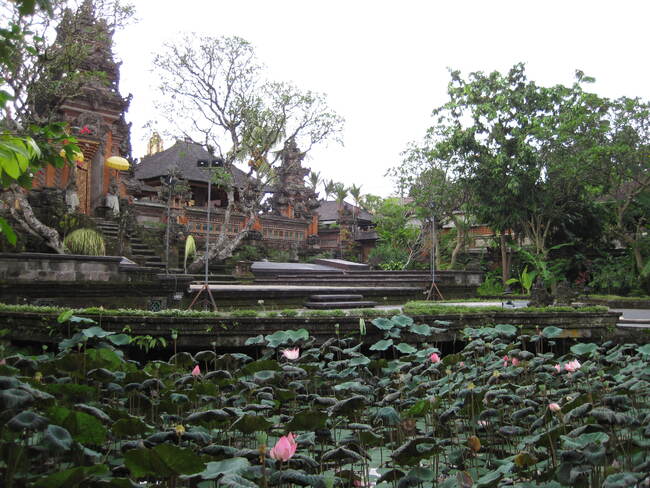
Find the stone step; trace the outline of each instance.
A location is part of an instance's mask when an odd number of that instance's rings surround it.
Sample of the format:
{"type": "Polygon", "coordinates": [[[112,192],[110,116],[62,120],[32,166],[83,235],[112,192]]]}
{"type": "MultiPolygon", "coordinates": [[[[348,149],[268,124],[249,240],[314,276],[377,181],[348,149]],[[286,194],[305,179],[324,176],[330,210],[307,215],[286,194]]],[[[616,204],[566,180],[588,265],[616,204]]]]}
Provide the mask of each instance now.
{"type": "Polygon", "coordinates": [[[142,244],[136,244],[132,242],[131,243],[131,248],[135,253],[136,249],[137,251],[142,250],[150,251],[150,247],[146,245],[142,244]]]}
{"type": "Polygon", "coordinates": [[[372,301],[334,301],[332,302],[305,302],[304,305],[306,308],[315,309],[319,309],[323,310],[325,309],[332,310],[337,309],[360,308],[372,308],[376,306],[376,302],[372,301]]]}
{"type": "Polygon", "coordinates": [[[349,302],[354,301],[359,301],[363,300],[363,295],[359,294],[322,294],[318,295],[312,295],[308,297],[311,302],[330,302],[345,301],[349,302]]]}
{"type": "Polygon", "coordinates": [[[148,262],[162,262],[162,260],[159,256],[155,255],[138,255],[137,257],[145,259],[148,262]]]}

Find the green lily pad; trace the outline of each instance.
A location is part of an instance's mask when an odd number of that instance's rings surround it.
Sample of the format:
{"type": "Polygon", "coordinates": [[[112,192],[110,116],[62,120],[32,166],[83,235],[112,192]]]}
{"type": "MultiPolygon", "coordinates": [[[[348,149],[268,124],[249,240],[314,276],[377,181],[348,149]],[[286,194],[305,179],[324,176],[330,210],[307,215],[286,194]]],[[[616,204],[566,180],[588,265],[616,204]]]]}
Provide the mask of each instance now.
{"type": "Polygon", "coordinates": [[[52,452],[62,452],[70,450],[73,442],[72,436],[70,434],[66,429],[57,425],[50,424],[46,429],[41,443],[52,452]]]}
{"type": "Polygon", "coordinates": [[[125,453],[124,458],[125,464],[134,478],[138,479],[150,476],[158,478],[168,478],[172,476],[197,474],[205,469],[205,464],[200,457],[190,449],[177,447],[170,444],[160,444],[151,449],[143,448],[130,450],[125,453]]]}
{"type": "Polygon", "coordinates": [[[382,340],[378,341],[370,347],[370,350],[375,351],[382,351],[386,350],[391,346],[393,345],[393,341],[392,339],[388,339],[386,340],[382,340]]]}

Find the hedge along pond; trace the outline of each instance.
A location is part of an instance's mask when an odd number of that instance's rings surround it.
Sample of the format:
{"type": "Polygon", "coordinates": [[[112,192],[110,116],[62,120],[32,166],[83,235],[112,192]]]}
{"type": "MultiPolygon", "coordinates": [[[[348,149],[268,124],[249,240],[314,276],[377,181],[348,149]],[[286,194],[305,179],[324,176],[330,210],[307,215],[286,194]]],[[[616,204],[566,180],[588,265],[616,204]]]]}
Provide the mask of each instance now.
{"type": "Polygon", "coordinates": [[[29,356],[5,344],[0,363],[1,442],[3,487],[134,487],[138,486],[255,487],[259,486],[376,487],[600,486],[615,487],[647,486],[650,481],[650,345],[577,343],[564,355],[557,354],[554,340],[563,330],[548,326],[536,335],[522,335],[512,324],[463,330],[467,344],[460,352],[444,356],[431,340],[438,330],[403,315],[374,319],[366,326],[379,329],[384,337],[362,352],[359,336],[366,332],[363,320],[356,337],[334,337],[317,348],[305,329],[280,331],[249,340],[263,347],[259,357],[203,351],[193,354],[178,352],[167,362],[135,363],[121,349],[134,339],[126,334],[107,332],[90,319],[66,315],[60,321],[70,333],[57,350],[29,356]],[[422,337],[419,348],[399,341],[405,331],[422,337]]]}

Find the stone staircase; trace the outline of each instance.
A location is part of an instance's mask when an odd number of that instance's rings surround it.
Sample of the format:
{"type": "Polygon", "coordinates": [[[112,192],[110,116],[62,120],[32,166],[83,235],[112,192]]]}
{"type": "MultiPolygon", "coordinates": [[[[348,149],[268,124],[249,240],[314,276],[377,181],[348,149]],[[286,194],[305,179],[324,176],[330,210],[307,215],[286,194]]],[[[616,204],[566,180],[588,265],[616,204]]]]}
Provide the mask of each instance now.
{"type": "Polygon", "coordinates": [[[318,295],[310,295],[308,301],[304,303],[305,308],[327,310],[357,308],[373,308],[376,306],[376,302],[363,300],[363,295],[357,294],[318,294],[318,295]]]}
{"type": "MultiPolygon", "coordinates": [[[[141,266],[164,269],[166,263],[147,245],[136,235],[130,232],[127,236],[130,244],[131,252],[131,259],[136,262],[141,266]]],[[[95,216],[94,221],[97,229],[102,233],[106,240],[116,242],[119,235],[119,227],[117,223],[95,216]]]]}

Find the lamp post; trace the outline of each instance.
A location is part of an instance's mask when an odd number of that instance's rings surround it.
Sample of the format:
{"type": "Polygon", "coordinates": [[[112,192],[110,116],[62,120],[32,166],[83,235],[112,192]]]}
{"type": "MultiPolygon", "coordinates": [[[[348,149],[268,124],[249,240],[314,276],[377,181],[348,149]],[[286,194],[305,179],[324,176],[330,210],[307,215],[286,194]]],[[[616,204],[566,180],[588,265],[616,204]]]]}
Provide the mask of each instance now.
{"type": "Polygon", "coordinates": [[[205,251],[204,276],[204,283],[191,303],[189,307],[191,309],[204,290],[208,295],[214,310],[218,309],[217,307],[210,289],[208,280],[209,272],[208,268],[209,262],[209,247],[211,227],[211,190],[213,174],[212,169],[216,167],[223,167],[225,161],[221,158],[215,158],[208,160],[203,159],[197,161],[197,167],[202,169],[207,168],[208,172],[207,210],[206,244],[205,251]]]}
{"type": "Polygon", "coordinates": [[[435,279],[435,260],[436,244],[435,217],[435,206],[432,201],[429,206],[431,212],[431,216],[430,220],[431,224],[431,245],[430,260],[431,282],[431,286],[427,294],[427,298],[428,300],[432,299],[434,290],[436,291],[440,299],[444,299],[439,289],[436,284],[435,279]]]}
{"type": "Polygon", "coordinates": [[[168,189],[167,206],[167,216],[166,237],[165,266],[165,270],[166,274],[169,274],[169,248],[170,234],[171,220],[170,216],[171,202],[173,198],[173,190],[174,186],[177,182],[177,179],[173,175],[169,175],[164,179],[168,189]]]}
{"type": "Polygon", "coordinates": [[[436,248],[435,244],[436,240],[435,229],[435,219],[434,206],[435,205],[431,204],[431,252],[430,254],[431,262],[430,266],[431,270],[431,279],[432,283],[435,283],[435,256],[436,248]]]}

